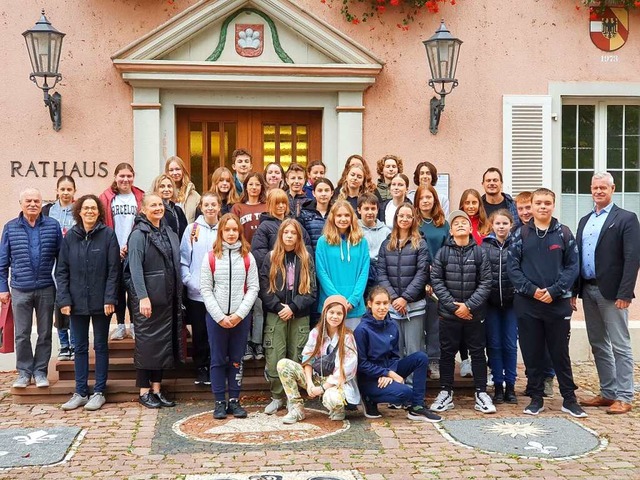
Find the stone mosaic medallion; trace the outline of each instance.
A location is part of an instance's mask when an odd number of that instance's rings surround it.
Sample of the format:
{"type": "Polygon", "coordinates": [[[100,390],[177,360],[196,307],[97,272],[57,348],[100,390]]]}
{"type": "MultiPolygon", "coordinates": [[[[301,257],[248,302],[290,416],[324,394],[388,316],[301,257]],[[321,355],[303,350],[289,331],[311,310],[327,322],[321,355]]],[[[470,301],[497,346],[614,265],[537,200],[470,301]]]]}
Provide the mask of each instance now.
{"type": "Polygon", "coordinates": [[[59,463],[70,458],[75,449],[71,448],[77,437],[79,441],[83,437],[78,435],[82,430],[78,427],[53,427],[44,429],[33,428],[29,429],[15,428],[0,430],[0,469],[17,467],[49,465],[59,463]]]}
{"type": "Polygon", "coordinates": [[[351,428],[348,420],[338,422],[329,420],[325,412],[309,408],[305,408],[306,417],[304,421],[289,425],[282,424],[282,418],[287,411],[282,411],[275,415],[267,415],[262,412],[263,406],[250,406],[246,408],[249,416],[245,419],[237,419],[230,416],[224,420],[213,420],[212,411],[206,411],[183,419],[173,424],[173,431],[178,435],[204,442],[240,445],[261,445],[284,444],[323,438],[343,432],[351,428]]]}
{"type": "Polygon", "coordinates": [[[351,471],[340,471],[320,472],[306,471],[304,472],[282,472],[251,474],[223,474],[201,475],[187,475],[185,480],[358,480],[362,477],[351,471]]]}
{"type": "Polygon", "coordinates": [[[472,420],[448,420],[436,425],[439,431],[451,442],[470,448],[478,449],[488,453],[498,453],[528,458],[542,458],[558,460],[583,456],[603,448],[607,445],[607,440],[599,437],[597,433],[572,420],[561,418],[518,417],[520,418],[503,418],[472,420]]]}

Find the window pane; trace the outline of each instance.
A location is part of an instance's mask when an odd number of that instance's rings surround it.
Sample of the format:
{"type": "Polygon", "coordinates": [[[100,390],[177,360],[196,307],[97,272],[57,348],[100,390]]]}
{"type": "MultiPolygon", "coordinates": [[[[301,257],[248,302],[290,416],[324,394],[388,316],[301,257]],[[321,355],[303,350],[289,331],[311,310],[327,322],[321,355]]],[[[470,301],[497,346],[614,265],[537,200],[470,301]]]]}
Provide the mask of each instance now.
{"type": "Polygon", "coordinates": [[[208,170],[209,180],[214,171],[220,166],[221,145],[220,136],[220,124],[216,122],[209,122],[207,125],[209,141],[209,153],[207,165],[208,165],[208,170]]]}
{"type": "Polygon", "coordinates": [[[577,105],[564,105],[562,108],[562,148],[575,148],[576,144],[576,125],[577,105]]]}
{"type": "Polygon", "coordinates": [[[237,148],[237,125],[234,123],[224,123],[224,150],[223,155],[224,161],[224,165],[232,171],[232,161],[231,159],[233,151],[237,148]]]}
{"type": "Polygon", "coordinates": [[[640,105],[627,105],[625,109],[625,135],[634,135],[636,136],[640,134],[640,105]]]}
{"type": "Polygon", "coordinates": [[[611,105],[607,107],[607,162],[608,168],[622,168],[622,162],[623,134],[622,125],[623,105],[611,105]]]}
{"type": "Polygon", "coordinates": [[[578,171],[578,193],[583,194],[590,194],[591,191],[590,186],[591,182],[591,178],[593,175],[593,171],[578,171]]]}
{"type": "Polygon", "coordinates": [[[265,165],[271,162],[276,162],[276,125],[263,125],[263,160],[265,165]]]}
{"type": "Polygon", "coordinates": [[[576,152],[575,148],[563,147],[562,150],[562,169],[576,169],[576,152]]]}
{"type": "Polygon", "coordinates": [[[280,163],[286,172],[292,161],[293,137],[293,129],[292,125],[280,125],[279,128],[279,141],[278,139],[280,153],[279,158],[280,163]]]}
{"type": "Polygon", "coordinates": [[[635,193],[640,192],[640,171],[629,171],[624,174],[625,181],[624,186],[624,192],[635,193]]]}
{"type": "Polygon", "coordinates": [[[622,171],[615,171],[609,170],[609,171],[612,175],[614,179],[614,184],[616,185],[616,189],[621,192],[623,191],[622,171]]]}
{"type": "Polygon", "coordinates": [[[629,136],[625,135],[625,156],[624,167],[628,169],[635,169],[639,168],[639,160],[640,156],[639,147],[639,136],[629,136]]]}
{"type": "Polygon", "coordinates": [[[307,125],[297,125],[296,128],[296,143],[295,147],[296,155],[296,162],[306,167],[308,160],[308,144],[307,125]]]}
{"type": "Polygon", "coordinates": [[[562,172],[562,183],[561,187],[562,189],[562,193],[576,193],[576,176],[575,172],[571,171],[569,172],[562,172]]]}
{"type": "Polygon", "coordinates": [[[199,192],[204,190],[202,161],[203,149],[202,122],[190,122],[189,152],[190,156],[190,173],[191,179],[199,192]]]}
{"type": "Polygon", "coordinates": [[[594,161],[594,137],[595,115],[595,106],[591,105],[580,105],[578,111],[578,168],[586,168],[593,169],[594,161]]]}

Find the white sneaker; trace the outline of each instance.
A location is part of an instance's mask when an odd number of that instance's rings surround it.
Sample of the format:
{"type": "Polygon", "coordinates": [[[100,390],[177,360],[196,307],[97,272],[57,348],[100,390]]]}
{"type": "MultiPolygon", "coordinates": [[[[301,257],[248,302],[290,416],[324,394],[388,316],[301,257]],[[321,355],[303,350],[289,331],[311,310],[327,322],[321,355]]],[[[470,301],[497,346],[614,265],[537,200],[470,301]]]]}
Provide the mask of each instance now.
{"type": "Polygon", "coordinates": [[[287,414],[284,416],[282,420],[284,424],[294,424],[299,421],[303,420],[305,418],[305,414],[302,406],[298,406],[292,405],[289,409],[287,414]]]}
{"type": "Polygon", "coordinates": [[[345,412],[344,408],[339,408],[335,410],[334,410],[329,413],[329,419],[332,421],[343,421],[345,418],[345,412]]]}
{"type": "Polygon", "coordinates": [[[494,413],[496,412],[496,408],[490,396],[485,392],[475,392],[475,410],[479,411],[486,414],[494,413]]]}
{"type": "Polygon", "coordinates": [[[460,376],[464,378],[468,378],[473,377],[472,369],[471,364],[471,360],[472,359],[468,358],[467,359],[462,361],[460,367],[460,376]]]}
{"type": "Polygon", "coordinates": [[[129,329],[128,336],[129,336],[133,339],[135,339],[135,334],[134,325],[135,324],[131,323],[129,329]]]}
{"type": "Polygon", "coordinates": [[[110,337],[111,340],[123,340],[125,337],[126,332],[125,325],[123,324],[118,324],[115,329],[112,333],[110,337]]]}
{"type": "Polygon", "coordinates": [[[106,402],[104,395],[100,392],[95,392],[89,399],[83,409],[90,411],[95,411],[100,409],[106,402]]]}
{"type": "Polygon", "coordinates": [[[62,410],[68,411],[76,409],[87,404],[88,400],[89,400],[87,396],[82,396],[78,393],[74,393],[72,397],[65,403],[61,407],[62,410]]]}
{"type": "Polygon", "coordinates": [[[454,408],[453,397],[453,391],[441,390],[435,400],[431,405],[430,410],[437,412],[443,412],[454,408]]]}
{"type": "Polygon", "coordinates": [[[275,398],[271,400],[271,402],[264,408],[264,413],[268,415],[272,415],[276,413],[279,409],[283,408],[285,404],[283,399],[275,399],[275,398]]]}
{"type": "Polygon", "coordinates": [[[30,385],[31,381],[31,376],[29,375],[24,374],[20,374],[11,387],[16,388],[26,388],[30,385]]]}
{"type": "Polygon", "coordinates": [[[50,385],[49,381],[46,375],[43,373],[36,372],[35,374],[34,372],[34,382],[35,380],[36,387],[41,388],[49,387],[50,385]]]}

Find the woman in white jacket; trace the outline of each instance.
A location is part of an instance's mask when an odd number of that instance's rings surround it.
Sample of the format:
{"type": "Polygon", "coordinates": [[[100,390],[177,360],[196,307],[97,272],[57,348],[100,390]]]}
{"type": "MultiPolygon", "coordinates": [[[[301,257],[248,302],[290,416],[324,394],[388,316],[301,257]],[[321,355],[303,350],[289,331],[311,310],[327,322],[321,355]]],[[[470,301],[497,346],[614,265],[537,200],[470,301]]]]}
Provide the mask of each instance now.
{"type": "Polygon", "coordinates": [[[194,384],[199,385],[210,385],[210,356],[205,317],[206,309],[200,290],[200,272],[203,260],[212,249],[217,237],[218,225],[218,216],[221,206],[221,198],[214,192],[205,192],[201,198],[198,207],[203,212],[194,223],[188,225],[183,235],[180,248],[181,262],[181,277],[187,292],[184,302],[186,310],[186,321],[192,326],[193,356],[196,378],[194,384]]]}
{"type": "Polygon", "coordinates": [[[247,412],[240,406],[239,399],[242,377],[242,358],[245,351],[250,323],[246,318],[250,312],[257,297],[259,288],[258,272],[255,259],[250,252],[250,246],[245,239],[239,218],[233,214],[225,214],[219,221],[217,238],[212,251],[204,259],[202,263],[200,284],[202,297],[207,310],[206,321],[211,356],[210,373],[213,392],[215,399],[214,419],[225,419],[228,413],[237,418],[246,418],[247,412]],[[226,398],[227,383],[229,400],[227,404],[226,398]]]}

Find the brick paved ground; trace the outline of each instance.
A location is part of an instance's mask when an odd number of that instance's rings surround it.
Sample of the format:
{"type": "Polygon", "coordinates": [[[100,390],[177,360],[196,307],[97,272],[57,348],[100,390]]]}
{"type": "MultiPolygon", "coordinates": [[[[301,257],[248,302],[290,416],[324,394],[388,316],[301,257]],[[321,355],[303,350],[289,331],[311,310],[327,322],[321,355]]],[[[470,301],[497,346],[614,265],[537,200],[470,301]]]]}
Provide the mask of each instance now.
{"type": "MultiPolygon", "coordinates": [[[[385,418],[369,422],[366,435],[375,435],[374,441],[362,443],[361,448],[340,448],[339,437],[333,437],[335,446],[314,451],[257,449],[218,452],[213,444],[209,451],[198,448],[192,453],[152,454],[152,443],[159,411],[148,410],[134,403],[108,404],[101,411],[92,413],[82,411],[62,412],[57,405],[32,406],[12,404],[7,390],[15,375],[3,372],[0,376],[0,408],[1,428],[20,427],[43,428],[62,425],[76,425],[87,430],[86,436],[70,462],[59,466],[0,471],[0,478],[39,479],[70,479],[91,477],[114,479],[174,479],[189,474],[256,472],[270,470],[356,470],[367,480],[395,480],[444,478],[492,479],[501,478],[572,479],[576,478],[603,479],[640,479],[640,402],[636,399],[635,412],[625,416],[608,416],[603,410],[589,409],[590,417],[579,422],[609,439],[609,446],[603,450],[579,459],[555,462],[537,459],[523,459],[497,455],[493,456],[451,444],[436,431],[435,426],[408,422],[402,412],[383,409],[385,418]]],[[[580,364],[575,366],[575,376],[582,388],[578,393],[583,395],[596,388],[595,368],[590,364],[580,364]]],[[[456,409],[447,413],[447,418],[454,419],[478,418],[481,414],[473,411],[470,395],[463,399],[458,395],[456,399],[456,409]]],[[[520,416],[525,401],[524,397],[518,406],[502,406],[494,418],[520,416]]],[[[557,396],[546,403],[548,410],[542,415],[566,417],[560,411],[561,401],[557,396]]],[[[184,406],[185,413],[194,406],[184,406]]],[[[518,391],[524,386],[519,381],[518,391]]]]}

